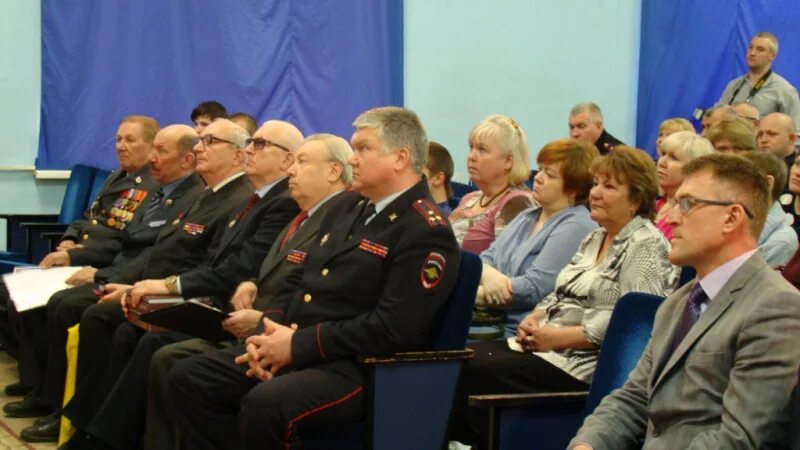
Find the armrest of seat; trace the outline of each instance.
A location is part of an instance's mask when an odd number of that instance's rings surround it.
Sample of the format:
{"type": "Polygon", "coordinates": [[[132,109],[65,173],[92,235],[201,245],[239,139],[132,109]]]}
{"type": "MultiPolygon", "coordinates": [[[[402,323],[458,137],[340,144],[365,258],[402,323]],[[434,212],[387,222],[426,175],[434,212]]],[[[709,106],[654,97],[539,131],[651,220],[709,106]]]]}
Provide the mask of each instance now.
{"type": "Polygon", "coordinates": [[[20,225],[26,230],[40,233],[45,232],[49,233],[56,232],[65,232],[69,225],[55,222],[22,222],[20,225]]]}
{"type": "Polygon", "coordinates": [[[477,407],[491,407],[500,408],[523,407],[533,407],[545,405],[572,403],[577,403],[584,404],[588,396],[588,391],[581,391],[579,392],[534,393],[528,394],[501,394],[479,395],[470,396],[469,401],[470,406],[477,407]]]}
{"type": "Polygon", "coordinates": [[[588,392],[560,392],[552,393],[489,395],[469,396],[469,406],[488,408],[488,449],[518,450],[529,449],[531,442],[537,442],[537,448],[566,448],[570,440],[575,434],[581,423],[588,392]]]}
{"type": "Polygon", "coordinates": [[[28,249],[27,250],[26,230],[22,227],[22,223],[37,222],[43,222],[54,223],[58,219],[58,215],[46,214],[0,214],[0,219],[6,219],[6,247],[7,251],[18,254],[24,259],[27,257],[28,249]]]}
{"type": "Polygon", "coordinates": [[[58,214],[0,214],[0,219],[4,219],[9,221],[26,222],[55,222],[58,218],[58,214]]]}
{"type": "Polygon", "coordinates": [[[396,353],[390,356],[374,357],[365,357],[360,360],[363,364],[369,365],[390,364],[417,362],[421,363],[425,362],[467,359],[471,358],[473,354],[473,350],[469,349],[463,350],[434,351],[408,352],[396,353]]]}

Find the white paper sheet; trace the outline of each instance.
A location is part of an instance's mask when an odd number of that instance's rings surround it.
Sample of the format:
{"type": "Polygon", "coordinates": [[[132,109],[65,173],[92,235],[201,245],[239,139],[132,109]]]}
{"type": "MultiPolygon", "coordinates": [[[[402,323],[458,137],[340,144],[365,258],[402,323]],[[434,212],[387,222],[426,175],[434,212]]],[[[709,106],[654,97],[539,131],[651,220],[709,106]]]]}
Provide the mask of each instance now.
{"type": "Polygon", "coordinates": [[[32,268],[3,275],[3,279],[8,289],[10,298],[14,303],[17,311],[21,312],[40,307],[45,306],[50,298],[54,293],[71,287],[64,282],[83,267],[56,267],[47,269],[32,268]]]}

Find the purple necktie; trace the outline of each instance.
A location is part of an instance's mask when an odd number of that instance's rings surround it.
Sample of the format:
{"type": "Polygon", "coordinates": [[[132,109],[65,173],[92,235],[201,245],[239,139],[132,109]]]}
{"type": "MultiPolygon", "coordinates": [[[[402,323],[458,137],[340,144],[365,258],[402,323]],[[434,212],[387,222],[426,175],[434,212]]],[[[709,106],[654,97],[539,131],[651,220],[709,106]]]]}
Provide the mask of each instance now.
{"type": "Polygon", "coordinates": [[[680,320],[675,331],[669,353],[670,354],[675,350],[688,333],[691,328],[697,320],[701,311],[700,305],[708,299],[698,280],[693,287],[688,297],[680,320]]]}

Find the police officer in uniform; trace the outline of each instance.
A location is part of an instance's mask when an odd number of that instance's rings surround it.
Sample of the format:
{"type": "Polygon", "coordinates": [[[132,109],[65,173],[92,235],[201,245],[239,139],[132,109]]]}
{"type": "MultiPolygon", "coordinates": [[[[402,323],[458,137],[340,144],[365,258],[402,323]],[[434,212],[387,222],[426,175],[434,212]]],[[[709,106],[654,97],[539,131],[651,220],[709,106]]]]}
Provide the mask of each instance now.
{"type": "Polygon", "coordinates": [[[265,316],[264,329],[247,339],[247,344],[188,358],[177,363],[171,374],[166,403],[170,415],[179,428],[185,449],[280,449],[295,438],[296,427],[351,422],[364,417],[364,372],[356,358],[361,355],[381,355],[429,348],[440,312],[456,281],[460,252],[448,222],[434,206],[421,173],[428,147],[424,128],[414,112],[401,108],[388,107],[369,110],[356,119],[352,145],[353,187],[357,192],[344,193],[330,210],[314,244],[305,257],[304,269],[293,273],[286,283],[299,288],[283,290],[265,316]]]}
{"type": "MultiPolygon", "coordinates": [[[[215,238],[226,225],[233,210],[244,203],[253,191],[252,185],[243,174],[244,155],[242,149],[248,136],[244,130],[227,120],[219,118],[205,130],[201,140],[193,148],[197,172],[207,185],[193,202],[175,214],[174,219],[162,227],[153,246],[125,264],[118,272],[109,278],[109,282],[132,282],[147,277],[162,278],[178,270],[187,270],[199,264],[208,252],[214,250],[215,238]]],[[[87,307],[96,307],[114,317],[118,311],[95,304],[104,293],[99,289],[91,289],[90,292],[77,292],[67,300],[63,298],[57,314],[73,320],[81,319],[87,307]]],[[[43,390],[52,394],[44,396],[60,405],[65,373],[60,368],[47,366],[45,376],[43,390]]],[[[81,341],[80,351],[88,353],[85,347],[104,346],[105,342],[85,340],[81,341]]],[[[59,317],[56,321],[65,329],[75,323],[59,317]]],[[[79,370],[88,370],[79,362],[79,370]]],[[[59,348],[52,343],[50,348],[59,348]]]]}

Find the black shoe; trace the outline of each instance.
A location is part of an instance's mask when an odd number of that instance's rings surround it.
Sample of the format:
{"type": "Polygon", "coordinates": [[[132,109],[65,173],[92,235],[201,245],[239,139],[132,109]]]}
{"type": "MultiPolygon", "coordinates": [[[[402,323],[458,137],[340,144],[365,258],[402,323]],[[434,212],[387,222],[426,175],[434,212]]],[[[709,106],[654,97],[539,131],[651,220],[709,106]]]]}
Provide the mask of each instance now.
{"type": "Polygon", "coordinates": [[[33,390],[33,388],[24,385],[19,382],[17,382],[5,386],[4,391],[7,396],[23,396],[27,394],[33,390]]]}
{"type": "Polygon", "coordinates": [[[38,425],[34,424],[23,429],[20,434],[21,439],[27,442],[35,443],[52,442],[57,442],[58,440],[60,429],[60,418],[56,419],[52,419],[42,424],[38,425]]]}
{"type": "Polygon", "coordinates": [[[2,408],[7,417],[22,418],[30,418],[44,416],[50,414],[53,410],[53,408],[42,404],[38,401],[34,392],[31,392],[25,396],[23,400],[8,403],[2,408]]]}
{"type": "Polygon", "coordinates": [[[39,426],[44,424],[53,420],[60,420],[61,416],[61,412],[59,408],[52,412],[52,413],[42,417],[40,417],[34,420],[33,425],[39,426]]]}

